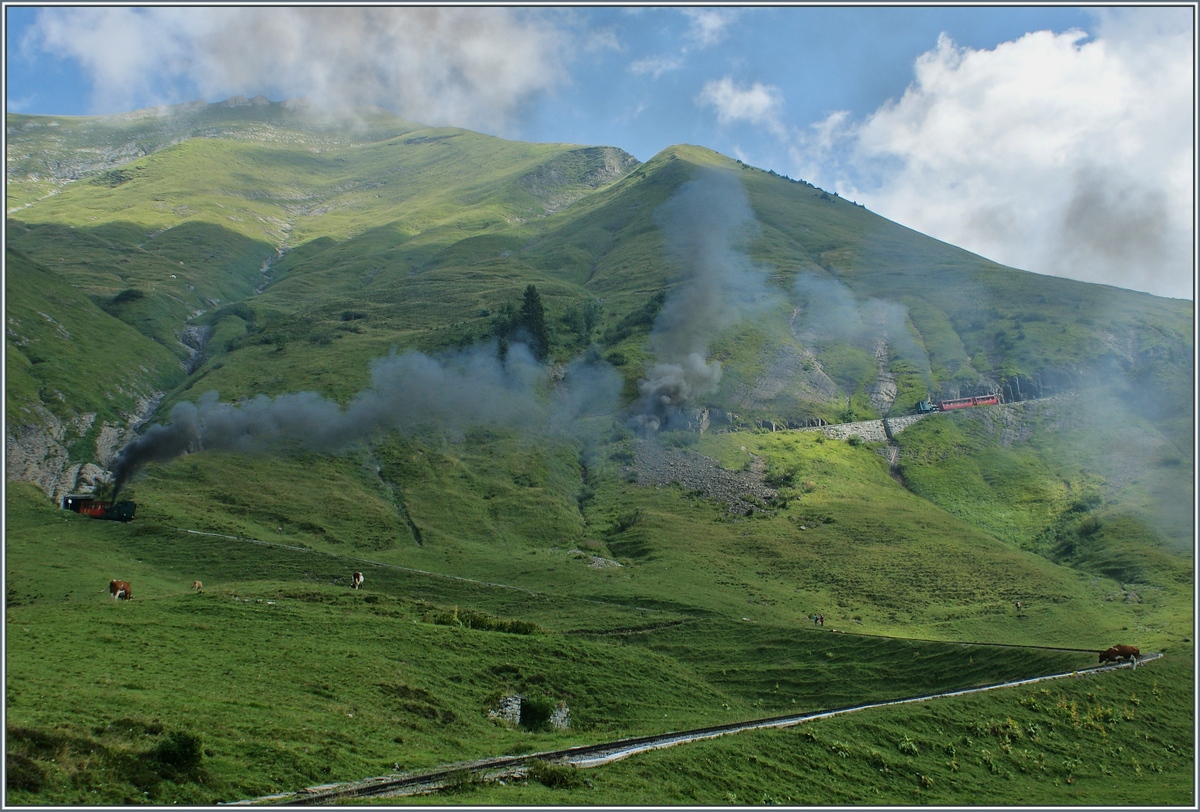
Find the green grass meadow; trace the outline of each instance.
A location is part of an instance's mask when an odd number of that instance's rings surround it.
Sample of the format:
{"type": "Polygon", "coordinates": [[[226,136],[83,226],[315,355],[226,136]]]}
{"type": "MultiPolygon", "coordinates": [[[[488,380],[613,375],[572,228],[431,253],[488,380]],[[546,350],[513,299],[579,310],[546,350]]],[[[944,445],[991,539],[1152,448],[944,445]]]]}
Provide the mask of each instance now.
{"type": "MultiPolygon", "coordinates": [[[[973,695],[862,711],[779,730],[744,733],[643,754],[588,771],[563,768],[503,787],[471,783],[437,796],[437,803],[473,805],[647,805],[996,806],[1191,806],[1195,804],[1191,716],[1194,686],[1193,651],[1186,649],[1132,671],[1058,680],[973,695]]],[[[380,803],[428,804],[429,798],[381,798],[380,803]]]]}
{"type": "MultiPolygon", "coordinates": [[[[872,450],[806,432],[713,435],[700,446],[730,468],[753,452],[794,473],[803,494],[764,518],[732,517],[720,505],[677,489],[630,486],[622,477],[621,439],[588,474],[595,492],[580,513],[575,448],[507,448],[501,439],[447,446],[409,440],[379,454],[387,480],[351,457],[270,458],[204,453],[152,469],[135,485],[139,517],[128,525],[92,520],[50,507],[28,486],[10,487],[7,519],[8,727],[11,803],[211,803],[502,754],[534,752],[618,738],[936,692],[1091,666],[1097,649],[1123,639],[1156,644],[1171,657],[1138,670],[1173,669],[1188,647],[1138,628],[1145,606],[1111,602],[1080,574],[996,541],[949,515],[917,510],[872,450]],[[527,730],[487,718],[508,692],[568,705],[572,719],[567,731],[527,730]],[[111,576],[134,583],[134,601],[114,603],[104,589],[111,576]],[[519,533],[491,503],[508,499],[513,514],[542,517],[519,533]],[[590,569],[590,554],[616,556],[622,568],[590,569]],[[456,505],[455,528],[427,520],[449,512],[438,500],[456,505]],[[396,510],[397,498],[422,532],[420,544],[396,510]],[[977,643],[1058,645],[1078,652],[982,645],[977,643]],[[363,592],[348,589],[354,569],[368,575],[363,592]],[[421,472],[405,471],[403,459],[424,458],[421,472]],[[806,619],[813,610],[826,614],[825,628],[806,619]],[[506,497],[498,483],[525,482],[506,497]]],[[[697,756],[656,754],[589,772],[591,784],[563,788],[553,776],[509,788],[462,787],[433,801],[455,803],[789,803],[899,803],[893,780],[854,780],[855,770],[891,769],[949,797],[979,781],[1003,799],[1005,776],[1032,766],[1046,793],[1077,773],[1045,767],[1046,749],[1028,741],[1014,758],[1000,748],[958,744],[976,719],[1007,725],[1024,695],[1014,688],[930,726],[913,710],[887,711],[877,726],[839,719],[683,748],[697,756]],[[932,756],[935,744],[1003,763],[965,766],[964,785],[941,753],[936,764],[893,749],[906,735],[932,756]],[[815,757],[831,778],[800,795],[782,788],[815,757]],[[684,759],[658,794],[650,794],[644,767],[664,757],[684,759]],[[802,736],[841,727],[827,753],[802,736]],[[694,773],[715,757],[722,766],[704,787],[694,773]],[[792,765],[769,780],[761,759],[792,765]],[[768,757],[778,736],[787,754],[768,757]]],[[[1101,759],[1109,740],[1072,732],[1071,758],[1101,759]]],[[[1130,755],[1130,767],[1178,772],[1178,760],[1130,755]]],[[[1116,674],[1089,678],[1095,685],[1124,678],[1116,674]]],[[[1159,797],[1179,797],[1179,778],[1159,797]]]]}

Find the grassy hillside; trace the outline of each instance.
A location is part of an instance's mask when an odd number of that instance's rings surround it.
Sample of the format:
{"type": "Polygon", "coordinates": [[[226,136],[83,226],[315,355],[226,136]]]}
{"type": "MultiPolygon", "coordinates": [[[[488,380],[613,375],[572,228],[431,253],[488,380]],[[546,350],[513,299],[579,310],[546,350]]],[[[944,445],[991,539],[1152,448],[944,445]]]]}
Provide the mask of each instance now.
{"type": "MultiPolygon", "coordinates": [[[[506,752],[530,752],[613,738],[985,683],[998,679],[1078,668],[1093,662],[1094,654],[1032,650],[1014,658],[1010,649],[843,635],[770,616],[755,622],[620,601],[581,601],[568,587],[531,593],[501,583],[448,579],[403,568],[367,567],[356,557],[183,533],[150,522],[103,523],[55,510],[19,486],[8,498],[8,728],[9,802],[124,803],[211,803],[310,785],[506,752]],[[515,692],[568,706],[572,722],[566,732],[510,727],[487,717],[502,695],[515,692]],[[110,571],[134,582],[134,601],[115,604],[97,588],[110,571]],[[367,571],[367,589],[356,593],[345,586],[352,567],[367,571]],[[189,589],[196,576],[206,582],[203,594],[189,589]]],[[[1099,696],[1056,684],[1047,698],[1028,690],[942,704],[932,725],[919,710],[888,712],[781,734],[744,735],[719,744],[691,746],[675,758],[694,765],[723,753],[704,782],[695,778],[643,797],[723,803],[726,786],[776,792],[783,778],[747,777],[735,765],[789,740],[809,755],[777,755],[789,774],[811,760],[855,771],[880,758],[904,775],[931,774],[947,798],[954,797],[953,752],[933,749],[957,746],[967,783],[999,799],[1011,785],[1005,773],[1033,765],[1049,800],[1053,778],[1094,775],[1100,764],[1123,773],[1140,764],[1170,779],[1142,800],[1174,803],[1190,763],[1185,752],[1145,754],[1128,733],[1156,720],[1178,718],[1188,659],[1138,668],[1134,686],[1120,673],[1090,680],[1099,696]],[[1118,765],[1106,760],[1109,726],[1129,751],[1118,765]],[[918,744],[916,758],[894,750],[899,730],[918,744]],[[843,742],[847,757],[811,746],[826,740],[843,742]],[[1060,770],[1059,756],[1068,754],[1083,766],[1060,770]],[[992,773],[977,766],[988,757],[1001,760],[992,773]],[[997,749],[1012,740],[1020,752],[997,749]]],[[[583,802],[633,800],[649,762],[597,771],[598,794],[568,796],[583,802]]],[[[806,791],[813,802],[840,802],[877,784],[850,789],[845,777],[806,791]]],[[[1144,729],[1165,745],[1182,739],[1162,725],[1144,729]]]]}
{"type": "MultiPolygon", "coordinates": [[[[122,297],[120,317],[168,347],[190,317],[206,323],[221,305],[244,299],[263,341],[324,346],[349,332],[377,355],[389,344],[427,348],[470,345],[495,333],[493,317],[533,282],[547,298],[555,356],[564,359],[596,340],[634,381],[641,371],[636,346],[653,317],[630,331],[672,275],[654,213],[701,167],[726,167],[740,176],[760,231],[748,249],[775,299],[749,331],[715,349],[732,374],[711,400],[752,420],[861,417],[910,410],[924,397],[999,388],[1010,400],[1101,384],[1119,393],[1183,448],[1191,448],[1191,304],[1015,271],[912,232],[805,183],[754,169],[697,147],[673,147],[641,167],[615,149],[512,143],[460,130],[431,130],[381,117],[358,129],[320,128],[272,106],[260,127],[231,121],[218,136],[183,140],[124,163],[116,179],[100,173],[66,184],[53,195],[11,213],[10,243],[98,297],[122,297]],[[867,394],[882,371],[899,386],[890,405],[873,405],[867,394]],[[583,305],[598,306],[599,320],[582,332],[570,319],[583,305]],[[882,370],[873,358],[886,347],[882,370]]],[[[33,154],[37,134],[56,129],[24,116],[22,148],[33,154]]],[[[115,126],[107,120],[80,120],[74,136],[115,126]]],[[[33,177],[21,162],[10,171],[10,188],[33,177]]]]}
{"type": "MultiPolygon", "coordinates": [[[[184,378],[184,369],[168,351],[144,339],[135,329],[106,312],[59,274],[30,260],[18,250],[7,248],[5,272],[8,333],[6,376],[6,416],[9,423],[21,421],[35,405],[43,405],[63,418],[74,411],[98,413],[109,418],[134,410],[134,398],[172,387],[184,378]]],[[[84,458],[91,459],[89,450],[84,458]]]]}
{"type": "MultiPolygon", "coordinates": [[[[570,805],[617,804],[741,805],[746,804],[893,806],[984,804],[994,806],[1189,806],[1196,802],[1191,766],[1194,756],[1189,730],[1194,675],[1190,648],[1158,663],[1103,679],[1063,680],[1024,688],[867,711],[807,723],[787,730],[745,734],[649,753],[588,771],[546,770],[510,786],[469,784],[435,797],[438,804],[570,805]]],[[[425,804],[428,798],[386,798],[386,803],[425,804]]]]}
{"type": "Polygon", "coordinates": [[[448,803],[820,803],[983,802],[1092,803],[1152,770],[1146,803],[1182,803],[1190,783],[1193,485],[1192,304],[1015,271],[913,232],[821,190],[692,146],[673,147],[641,165],[615,147],[515,143],[453,128],[431,129],[375,111],[350,122],[319,121],[286,104],[235,102],[83,120],[11,116],[7,269],[7,436],[42,489],[10,480],[6,503],[9,800],[15,803],[209,803],[508,752],[524,752],[1080,668],[1117,641],[1169,653],[1147,667],[1026,692],[1004,692],[707,744],[595,771],[592,786],[461,787],[448,803]],[[121,493],[139,506],[131,524],[100,522],[55,509],[48,499],[83,462],[106,464],[139,415],[160,426],[198,426],[173,453],[149,454],[121,493]],[[629,427],[655,362],[673,361],[672,328],[719,373],[652,437],[629,427]],[[896,435],[896,468],[875,444],[773,428],[911,414],[920,399],[999,390],[1010,405],[926,418],[896,435]],[[520,692],[544,710],[565,702],[573,720],[565,732],[489,718],[502,696],[520,692]],[[132,581],[136,599],[115,605],[102,590],[109,577],[132,581]],[[727,195],[681,217],[689,194],[716,187],[727,195]],[[712,232],[691,235],[709,250],[689,254],[679,233],[700,222],[712,232]],[[713,256],[734,290],[695,275],[713,256]],[[37,474],[39,453],[61,468],[56,484],[37,474]],[[347,588],[353,571],[365,572],[366,591],[347,588]],[[534,324],[546,343],[525,352],[534,324]],[[670,770],[655,792],[647,770],[670,770]]]}

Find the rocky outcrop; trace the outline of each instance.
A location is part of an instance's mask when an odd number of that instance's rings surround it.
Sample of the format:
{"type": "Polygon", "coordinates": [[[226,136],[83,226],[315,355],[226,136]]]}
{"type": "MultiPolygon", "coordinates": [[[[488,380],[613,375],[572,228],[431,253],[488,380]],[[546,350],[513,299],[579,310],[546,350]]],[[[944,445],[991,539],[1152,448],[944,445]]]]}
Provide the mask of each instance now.
{"type": "Polygon", "coordinates": [[[887,336],[885,334],[879,338],[874,350],[874,355],[879,365],[879,369],[876,379],[868,389],[867,394],[872,405],[877,412],[886,413],[891,407],[896,397],[898,390],[895,380],[895,375],[888,370],[889,361],[888,352],[887,336]]]}
{"type": "Polygon", "coordinates": [[[180,341],[187,349],[189,358],[186,364],[186,368],[189,374],[195,371],[203,361],[203,352],[210,335],[211,329],[208,325],[186,325],[180,335],[180,341]]]}
{"type": "Polygon", "coordinates": [[[568,550],[568,554],[577,556],[589,559],[588,567],[591,569],[598,569],[621,568],[623,565],[616,561],[582,551],[578,549],[568,550]]]}
{"type": "Polygon", "coordinates": [[[135,413],[127,416],[123,422],[103,422],[96,433],[95,455],[92,461],[82,462],[72,459],[69,447],[93,430],[97,414],[81,413],[64,421],[40,405],[32,406],[30,420],[19,425],[8,424],[6,428],[6,459],[5,474],[7,480],[29,482],[36,485],[49,497],[57,502],[65,495],[79,491],[91,491],[106,480],[106,469],[122,446],[133,437],[135,428],[151,414],[161,397],[161,393],[137,398],[135,413]]]}
{"type": "Polygon", "coordinates": [[[732,394],[732,402],[736,409],[752,412],[771,411],[780,398],[795,402],[827,403],[839,398],[838,385],[827,376],[815,355],[805,348],[784,344],[774,350],[763,372],[749,388],[732,394]]]}
{"type": "Polygon", "coordinates": [[[590,192],[614,182],[633,170],[640,163],[632,155],[613,147],[588,147],[569,151],[554,158],[521,177],[517,185],[542,202],[545,215],[554,213],[581,198],[590,192]]]}
{"type": "Polygon", "coordinates": [[[7,480],[33,483],[50,497],[56,500],[73,491],[82,464],[71,462],[66,445],[68,433],[81,434],[76,427],[77,421],[64,422],[41,407],[36,407],[42,424],[9,425],[6,430],[6,457],[5,472],[7,480]]]}
{"type": "Polygon", "coordinates": [[[1075,401],[1076,395],[1060,395],[1035,400],[973,410],[987,433],[997,438],[998,442],[1005,447],[1026,442],[1032,437],[1036,427],[1043,431],[1061,432],[1081,427],[1083,421],[1075,401]]]}

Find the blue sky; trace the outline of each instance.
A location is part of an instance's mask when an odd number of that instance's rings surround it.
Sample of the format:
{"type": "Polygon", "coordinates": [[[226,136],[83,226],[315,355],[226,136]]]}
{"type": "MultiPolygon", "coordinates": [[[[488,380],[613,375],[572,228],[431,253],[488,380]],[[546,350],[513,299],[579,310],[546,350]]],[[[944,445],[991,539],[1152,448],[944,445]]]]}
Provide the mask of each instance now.
{"type": "Polygon", "coordinates": [[[103,114],[156,105],[262,94],[276,100],[301,96],[335,109],[373,103],[425,124],[456,125],[515,139],[619,146],[643,160],[675,143],[699,144],[767,169],[816,183],[906,225],[1016,267],[1184,298],[1194,298],[1195,103],[1194,5],[1155,8],[866,6],[441,8],[369,7],[6,7],[7,111],[51,115],[103,114]]]}

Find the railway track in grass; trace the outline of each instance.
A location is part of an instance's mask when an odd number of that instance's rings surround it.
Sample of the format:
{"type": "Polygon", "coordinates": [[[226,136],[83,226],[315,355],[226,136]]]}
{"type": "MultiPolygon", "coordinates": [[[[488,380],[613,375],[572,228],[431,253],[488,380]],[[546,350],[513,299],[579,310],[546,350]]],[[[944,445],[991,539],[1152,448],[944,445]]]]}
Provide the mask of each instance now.
{"type": "Polygon", "coordinates": [[[431,793],[473,781],[490,781],[524,777],[534,761],[586,768],[599,766],[640,753],[747,731],[789,727],[806,722],[864,710],[966,695],[987,691],[1035,684],[1043,681],[1097,674],[1121,668],[1131,668],[1161,658],[1162,653],[1150,653],[1133,661],[1041,676],[933,694],[921,695],[708,727],[625,739],[546,752],[489,758],[455,763],[430,770],[370,778],[355,782],[323,785],[231,803],[235,805],[319,805],[375,797],[394,797],[431,793]]]}

